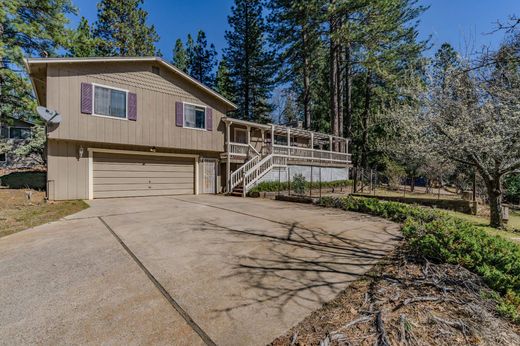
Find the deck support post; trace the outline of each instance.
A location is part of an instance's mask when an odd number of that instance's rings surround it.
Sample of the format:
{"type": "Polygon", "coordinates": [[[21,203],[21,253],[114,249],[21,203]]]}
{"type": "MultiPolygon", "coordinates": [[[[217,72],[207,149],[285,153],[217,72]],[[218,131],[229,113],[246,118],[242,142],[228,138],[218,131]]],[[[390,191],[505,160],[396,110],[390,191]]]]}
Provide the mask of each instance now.
{"type": "Polygon", "coordinates": [[[275,141],[274,124],[271,124],[271,154],[274,153],[274,143],[275,141]]]}
{"type": "Polygon", "coordinates": [[[226,171],[226,191],[227,193],[231,193],[230,188],[231,184],[230,177],[230,164],[231,152],[230,154],[231,149],[230,128],[230,123],[226,121],[226,142],[227,150],[226,171]]]}

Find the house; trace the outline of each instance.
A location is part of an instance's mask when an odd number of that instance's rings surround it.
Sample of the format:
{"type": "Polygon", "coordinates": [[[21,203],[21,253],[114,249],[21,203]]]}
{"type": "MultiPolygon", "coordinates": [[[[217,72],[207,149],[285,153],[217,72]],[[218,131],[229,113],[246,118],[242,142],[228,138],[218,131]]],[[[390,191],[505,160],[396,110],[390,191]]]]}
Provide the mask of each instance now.
{"type": "Polygon", "coordinates": [[[32,137],[32,129],[34,124],[26,121],[14,118],[10,118],[0,123],[0,140],[4,141],[10,145],[9,151],[7,152],[0,153],[0,169],[5,170],[24,168],[30,168],[39,163],[31,156],[19,156],[14,153],[16,149],[32,137]]]}
{"type": "Polygon", "coordinates": [[[259,181],[291,171],[305,173],[310,166],[320,166],[329,178],[347,178],[350,158],[347,139],[273,124],[265,125],[230,118],[225,115],[237,108],[233,103],[158,57],[112,57],[108,58],[30,58],[25,61],[39,104],[58,111],[63,119],[59,125],[50,125],[48,129],[48,197],[52,200],[214,193],[238,191],[244,194],[259,181]]]}

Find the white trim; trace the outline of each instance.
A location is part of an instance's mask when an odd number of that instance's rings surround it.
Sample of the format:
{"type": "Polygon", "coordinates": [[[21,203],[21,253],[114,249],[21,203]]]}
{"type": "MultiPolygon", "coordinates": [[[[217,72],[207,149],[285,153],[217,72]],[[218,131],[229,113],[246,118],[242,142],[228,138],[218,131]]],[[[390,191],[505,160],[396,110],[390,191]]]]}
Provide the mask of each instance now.
{"type": "Polygon", "coordinates": [[[153,156],[175,157],[188,158],[194,158],[194,167],[195,171],[194,176],[195,181],[194,184],[194,194],[197,195],[199,194],[199,183],[198,181],[199,175],[198,171],[199,167],[198,163],[199,159],[199,155],[195,154],[183,154],[171,153],[149,152],[141,151],[123,150],[115,149],[93,148],[88,148],[87,150],[89,154],[89,177],[88,175],[89,183],[89,199],[94,199],[93,186],[93,175],[94,153],[97,152],[103,153],[126,154],[132,155],[153,156]]]}
{"type": "Polygon", "coordinates": [[[196,130],[207,131],[206,120],[207,122],[207,106],[193,103],[187,102],[182,102],[183,104],[183,128],[196,130]],[[185,121],[186,111],[185,107],[186,105],[190,105],[192,106],[204,108],[204,127],[202,128],[187,126],[186,125],[185,121]]]}
{"type": "Polygon", "coordinates": [[[129,90],[119,88],[101,84],[95,83],[91,83],[92,87],[92,116],[107,118],[121,120],[128,120],[128,98],[129,90]],[[125,117],[123,118],[115,116],[98,114],[95,113],[95,87],[97,86],[101,88],[102,88],[125,92],[126,96],[125,97],[126,106],[125,107],[125,117]]]}
{"type": "Polygon", "coordinates": [[[90,201],[94,198],[93,187],[93,150],[89,150],[92,148],[88,148],[88,188],[89,193],[88,195],[90,201]]]}
{"type": "MultiPolygon", "coordinates": [[[[159,57],[91,57],[89,58],[28,58],[24,59],[24,63],[27,69],[28,74],[31,75],[31,65],[57,63],[78,63],[101,62],[141,62],[145,61],[152,62],[157,62],[166,67],[170,70],[184,78],[208,93],[214,96],[235,110],[239,107],[213,90],[177,68],[159,57]]],[[[34,82],[32,77],[30,82],[34,82]]]]}

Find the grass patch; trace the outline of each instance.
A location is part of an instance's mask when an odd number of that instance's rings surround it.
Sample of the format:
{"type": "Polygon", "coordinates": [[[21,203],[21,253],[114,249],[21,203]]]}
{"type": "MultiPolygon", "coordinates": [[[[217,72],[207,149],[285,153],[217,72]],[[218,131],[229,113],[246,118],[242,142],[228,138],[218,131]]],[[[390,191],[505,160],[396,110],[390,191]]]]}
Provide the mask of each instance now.
{"type": "Polygon", "coordinates": [[[496,235],[504,237],[514,241],[519,242],[520,234],[518,231],[520,231],[520,214],[517,212],[510,212],[510,219],[508,224],[505,230],[497,229],[489,226],[489,218],[483,217],[484,216],[472,215],[466,214],[453,211],[446,211],[446,213],[450,215],[464,220],[470,223],[492,235],[496,235]]]}
{"type": "MultiPolygon", "coordinates": [[[[269,181],[265,181],[258,184],[249,191],[254,192],[275,192],[279,190],[284,191],[289,189],[289,185],[288,182],[269,181]]],[[[352,186],[353,182],[352,180],[336,180],[338,181],[321,182],[321,189],[329,188],[334,188],[352,186]]],[[[305,189],[319,189],[320,183],[318,182],[313,182],[312,185],[309,181],[305,181],[305,189]]],[[[292,189],[294,184],[291,184],[291,189],[292,189]]]]}
{"type": "Polygon", "coordinates": [[[26,190],[0,189],[0,223],[2,226],[0,229],[0,237],[15,233],[26,229],[50,222],[58,220],[66,216],[80,211],[88,207],[86,203],[80,200],[66,201],[47,203],[44,199],[44,193],[40,191],[32,191],[32,196],[30,201],[27,197],[26,190]]]}
{"type": "Polygon", "coordinates": [[[320,200],[320,205],[369,214],[385,218],[403,224],[402,231],[410,254],[438,263],[444,263],[460,265],[482,277],[485,283],[491,288],[497,292],[497,300],[500,307],[499,311],[511,319],[516,323],[520,323],[520,246],[502,237],[492,235],[472,223],[439,210],[418,207],[396,202],[381,201],[371,198],[349,197],[341,198],[325,197],[320,200]]]}

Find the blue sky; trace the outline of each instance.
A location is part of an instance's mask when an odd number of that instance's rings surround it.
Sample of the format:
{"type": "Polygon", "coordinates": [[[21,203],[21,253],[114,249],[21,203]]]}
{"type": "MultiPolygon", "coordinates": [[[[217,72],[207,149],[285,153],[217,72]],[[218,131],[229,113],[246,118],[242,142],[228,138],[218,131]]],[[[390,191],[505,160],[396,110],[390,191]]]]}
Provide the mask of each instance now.
{"type": "MultiPolygon", "coordinates": [[[[421,4],[430,5],[430,9],[422,15],[419,29],[422,39],[432,35],[433,51],[444,42],[448,42],[463,53],[467,50],[474,50],[479,48],[483,45],[497,46],[503,37],[503,33],[487,34],[494,30],[497,20],[504,20],[510,15],[515,14],[520,15],[520,0],[420,0],[421,4]]],[[[145,8],[149,13],[149,23],[153,23],[161,38],[158,44],[166,59],[171,59],[171,51],[176,39],[180,37],[184,41],[188,33],[195,34],[200,28],[207,33],[208,41],[214,43],[219,53],[226,45],[224,33],[227,28],[227,19],[233,0],[145,0],[145,8]]],[[[97,11],[96,6],[97,1],[89,0],[73,0],[79,11],[79,16],[71,19],[71,25],[75,27],[81,15],[85,16],[91,22],[95,20],[97,11]]]]}

